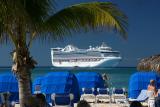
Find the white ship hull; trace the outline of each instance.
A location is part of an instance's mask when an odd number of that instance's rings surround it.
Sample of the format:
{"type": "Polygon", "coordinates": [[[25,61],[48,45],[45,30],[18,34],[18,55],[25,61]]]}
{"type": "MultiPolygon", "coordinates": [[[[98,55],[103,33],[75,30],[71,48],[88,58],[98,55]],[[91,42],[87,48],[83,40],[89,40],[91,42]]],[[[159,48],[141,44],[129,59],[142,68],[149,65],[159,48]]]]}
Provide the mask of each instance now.
{"type": "Polygon", "coordinates": [[[91,47],[88,49],[79,49],[71,45],[69,45],[64,48],[51,48],[51,57],[52,65],[55,67],[114,67],[119,63],[121,59],[120,55],[118,51],[112,51],[111,48],[103,45],[100,47],[93,48],[91,47]]]}
{"type": "Polygon", "coordinates": [[[54,62],[52,58],[52,65],[55,67],[114,67],[119,64],[119,63],[121,59],[121,57],[115,57],[117,58],[113,57],[109,57],[105,58],[99,61],[95,61],[83,62],[77,61],[63,62],[54,62]]]}

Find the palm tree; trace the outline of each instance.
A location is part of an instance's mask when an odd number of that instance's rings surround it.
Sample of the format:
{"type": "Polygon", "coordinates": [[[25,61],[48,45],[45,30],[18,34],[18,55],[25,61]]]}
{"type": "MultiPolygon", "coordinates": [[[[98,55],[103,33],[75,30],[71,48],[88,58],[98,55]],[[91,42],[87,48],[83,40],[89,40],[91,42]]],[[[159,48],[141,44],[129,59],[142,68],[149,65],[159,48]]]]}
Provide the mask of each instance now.
{"type": "Polygon", "coordinates": [[[66,35],[70,35],[74,32],[78,32],[85,31],[100,29],[112,30],[119,33],[123,38],[127,37],[126,29],[127,27],[127,18],[122,11],[119,10],[116,5],[109,2],[93,2],[77,4],[63,9],[57,12],[54,4],[55,4],[54,0],[1,0],[0,3],[0,43],[12,43],[15,48],[12,53],[13,62],[12,71],[16,76],[18,80],[19,86],[19,90],[20,106],[23,107],[26,103],[27,99],[31,94],[31,72],[34,68],[37,62],[30,56],[30,52],[29,50],[32,42],[36,39],[41,39],[47,41],[55,39],[60,39],[66,36],[66,35]]]}

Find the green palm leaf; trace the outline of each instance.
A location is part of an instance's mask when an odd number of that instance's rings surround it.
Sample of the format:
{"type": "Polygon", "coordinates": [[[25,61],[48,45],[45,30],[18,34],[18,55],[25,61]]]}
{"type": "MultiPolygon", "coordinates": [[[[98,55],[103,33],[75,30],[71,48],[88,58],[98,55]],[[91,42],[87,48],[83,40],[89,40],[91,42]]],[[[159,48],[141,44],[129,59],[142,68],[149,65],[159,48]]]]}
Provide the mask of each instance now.
{"type": "Polygon", "coordinates": [[[127,18],[122,11],[121,11],[113,4],[109,2],[99,2],[83,3],[71,6],[60,11],[56,13],[55,14],[55,9],[51,2],[48,0],[39,0],[41,1],[33,0],[20,0],[12,1],[14,0],[9,0],[9,2],[4,1],[0,1],[0,15],[3,17],[0,17],[0,38],[2,41],[7,40],[9,36],[15,45],[18,40],[19,37],[24,42],[26,42],[26,38],[31,38],[31,40],[39,35],[38,37],[42,39],[42,40],[48,38],[50,41],[50,37],[57,39],[65,37],[67,35],[71,35],[73,31],[74,32],[86,31],[93,30],[102,29],[106,28],[106,30],[110,31],[112,30],[116,32],[119,32],[122,37],[126,38],[127,36],[127,32],[126,34],[127,28],[127,18]],[[22,32],[24,32],[19,35],[17,35],[19,29],[22,32]],[[52,34],[53,36],[49,35],[52,34]]]}
{"type": "Polygon", "coordinates": [[[66,8],[62,10],[50,17],[49,18],[46,22],[47,26],[49,26],[48,32],[52,32],[54,33],[54,37],[62,37],[67,34],[70,35],[73,31],[78,32],[84,30],[82,31],[96,30],[96,29],[105,27],[108,31],[113,30],[120,33],[125,39],[127,36],[126,32],[127,22],[127,18],[123,13],[123,12],[118,9],[115,5],[111,3],[101,2],[93,2],[91,3],[84,3],[76,5],[66,8]],[[56,36],[57,35],[59,36],[56,36]]]}
{"type": "Polygon", "coordinates": [[[25,39],[22,41],[25,41],[27,36],[29,36],[35,31],[40,33],[40,29],[43,29],[42,23],[43,24],[45,19],[49,16],[51,10],[53,14],[55,11],[54,4],[53,6],[54,0],[50,1],[50,0],[13,0],[1,0],[0,3],[0,38],[3,42],[5,37],[7,41],[9,36],[15,45],[16,43],[14,42],[18,41],[18,38],[25,39]],[[19,34],[18,33],[20,29],[23,33],[19,34]]]}

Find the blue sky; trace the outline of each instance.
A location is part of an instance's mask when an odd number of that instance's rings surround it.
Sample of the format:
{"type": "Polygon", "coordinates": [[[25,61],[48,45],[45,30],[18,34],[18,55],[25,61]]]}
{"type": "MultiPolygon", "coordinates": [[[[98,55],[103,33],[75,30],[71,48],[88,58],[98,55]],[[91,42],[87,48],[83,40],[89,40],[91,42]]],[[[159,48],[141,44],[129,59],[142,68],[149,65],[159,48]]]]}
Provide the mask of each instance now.
{"type": "MultiPolygon", "coordinates": [[[[75,33],[72,37],[66,38],[62,41],[63,40],[56,41],[52,41],[54,42],[49,44],[47,43],[43,43],[39,41],[35,41],[31,49],[31,53],[33,57],[37,60],[38,64],[38,66],[51,66],[50,49],[50,48],[60,46],[64,46],[68,44],[72,44],[80,48],[86,48],[90,45],[94,46],[99,45],[103,42],[105,42],[115,50],[116,50],[120,51],[123,58],[122,62],[118,65],[121,66],[136,66],[139,59],[141,58],[160,53],[160,1],[158,0],[93,0],[96,1],[110,1],[118,5],[120,9],[124,11],[128,17],[129,19],[128,35],[128,39],[127,40],[123,40],[118,34],[112,33],[108,33],[107,31],[99,32],[93,32],[83,33],[83,32],[79,34],[75,33]]],[[[9,53],[13,50],[12,44],[8,44],[6,45],[0,45],[0,66],[10,66],[12,63],[12,61],[9,53]]],[[[61,9],[68,6],[72,4],[83,2],[94,1],[92,0],[57,0],[57,6],[61,9]]]]}

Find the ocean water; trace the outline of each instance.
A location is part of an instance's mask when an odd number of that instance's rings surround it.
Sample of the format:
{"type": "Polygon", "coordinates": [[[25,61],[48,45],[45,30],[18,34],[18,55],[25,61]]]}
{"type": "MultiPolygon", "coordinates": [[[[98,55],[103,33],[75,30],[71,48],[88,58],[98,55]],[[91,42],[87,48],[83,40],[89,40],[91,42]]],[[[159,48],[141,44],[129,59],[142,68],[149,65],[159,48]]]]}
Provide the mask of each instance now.
{"type": "MultiPolygon", "coordinates": [[[[120,67],[112,68],[89,68],[81,69],[77,68],[71,69],[64,68],[66,69],[61,69],[50,67],[38,67],[36,68],[32,71],[32,80],[34,81],[35,78],[40,76],[44,76],[46,74],[50,72],[61,71],[71,71],[69,72],[75,73],[87,71],[94,72],[92,71],[97,72],[98,72],[102,74],[105,73],[107,74],[109,78],[108,83],[110,87],[123,88],[121,87],[128,88],[129,80],[130,76],[134,73],[136,72],[136,68],[134,67],[122,67],[118,68],[120,67]]],[[[0,75],[1,73],[10,72],[11,70],[11,68],[9,67],[0,67],[0,75]]]]}

